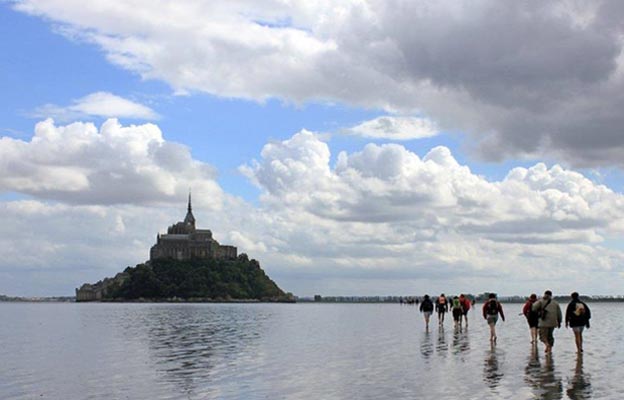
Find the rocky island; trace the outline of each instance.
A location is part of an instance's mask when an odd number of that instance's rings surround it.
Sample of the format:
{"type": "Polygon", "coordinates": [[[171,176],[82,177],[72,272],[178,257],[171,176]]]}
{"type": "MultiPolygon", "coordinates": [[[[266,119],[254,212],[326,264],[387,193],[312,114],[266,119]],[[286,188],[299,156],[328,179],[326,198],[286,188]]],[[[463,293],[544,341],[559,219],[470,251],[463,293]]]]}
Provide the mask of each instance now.
{"type": "Polygon", "coordinates": [[[150,260],[135,267],[129,267],[112,278],[107,278],[94,284],[84,284],[76,290],[76,302],[88,301],[294,301],[294,296],[283,292],[263,271],[258,261],[251,259],[245,254],[237,255],[237,248],[233,246],[221,245],[213,238],[210,230],[196,228],[189,194],[188,207],[185,219],[169,227],[166,234],[158,234],[155,245],[150,249],[150,260]]]}

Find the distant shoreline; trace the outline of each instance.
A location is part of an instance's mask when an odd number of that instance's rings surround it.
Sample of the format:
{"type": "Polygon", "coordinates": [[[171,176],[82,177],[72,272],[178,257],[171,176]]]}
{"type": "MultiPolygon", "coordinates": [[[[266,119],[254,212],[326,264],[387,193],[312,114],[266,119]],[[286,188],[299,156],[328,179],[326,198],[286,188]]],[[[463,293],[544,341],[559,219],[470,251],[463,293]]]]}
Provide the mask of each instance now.
{"type": "MultiPolygon", "coordinates": [[[[155,299],[110,300],[87,302],[84,303],[223,303],[228,304],[285,303],[328,303],[335,304],[339,303],[350,304],[389,304],[418,305],[418,303],[409,303],[404,300],[410,298],[410,296],[403,296],[404,302],[401,304],[401,296],[329,296],[316,299],[313,297],[296,297],[291,301],[280,300],[270,301],[263,301],[255,299],[220,299],[198,298],[183,299],[179,298],[155,299]]],[[[39,303],[72,303],[76,302],[75,296],[25,297],[0,295],[0,302],[39,303]]],[[[584,300],[589,302],[614,303],[620,303],[624,302],[624,296],[581,296],[584,300]]],[[[527,301],[519,296],[501,296],[499,299],[502,304],[521,304],[527,301]]],[[[555,296],[554,299],[560,302],[566,302],[570,300],[569,296],[555,296]]],[[[484,299],[477,299],[475,303],[482,303],[484,299]]]]}

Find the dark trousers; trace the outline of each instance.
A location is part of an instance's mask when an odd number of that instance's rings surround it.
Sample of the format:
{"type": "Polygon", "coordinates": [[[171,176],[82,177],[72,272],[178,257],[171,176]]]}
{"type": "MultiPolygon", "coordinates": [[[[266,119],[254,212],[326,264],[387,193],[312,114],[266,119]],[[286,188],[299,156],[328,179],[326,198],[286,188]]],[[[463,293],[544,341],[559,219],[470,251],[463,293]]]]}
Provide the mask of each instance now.
{"type": "Polygon", "coordinates": [[[541,341],[546,344],[550,346],[554,346],[554,342],[555,340],[553,334],[555,328],[553,327],[540,327],[539,330],[539,336],[541,341]]]}

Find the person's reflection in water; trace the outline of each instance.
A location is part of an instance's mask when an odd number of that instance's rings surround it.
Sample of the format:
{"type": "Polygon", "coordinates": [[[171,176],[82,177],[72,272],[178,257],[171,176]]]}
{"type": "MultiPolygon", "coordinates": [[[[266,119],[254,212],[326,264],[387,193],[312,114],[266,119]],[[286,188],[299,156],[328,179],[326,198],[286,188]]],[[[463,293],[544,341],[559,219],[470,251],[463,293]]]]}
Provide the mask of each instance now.
{"type": "Polygon", "coordinates": [[[429,359],[433,353],[434,347],[433,349],[433,344],[431,339],[431,335],[429,331],[430,330],[426,330],[421,341],[420,348],[421,353],[426,362],[429,359]]]}
{"type": "Polygon", "coordinates": [[[531,351],[529,356],[527,365],[525,368],[525,383],[529,386],[534,390],[536,398],[540,398],[541,386],[540,382],[541,370],[541,366],[539,356],[538,348],[536,344],[531,345],[531,351]]]}
{"type": "Polygon", "coordinates": [[[485,383],[489,388],[494,390],[498,387],[500,382],[504,375],[500,369],[500,365],[496,348],[494,344],[492,343],[484,361],[484,377],[483,379],[485,383]]]}
{"type": "Polygon", "coordinates": [[[454,330],[452,343],[453,353],[454,354],[462,353],[468,351],[470,348],[467,332],[467,328],[463,329],[460,327],[456,327],[454,330]]]}
{"type": "Polygon", "coordinates": [[[445,356],[448,349],[448,345],[446,342],[445,333],[443,325],[440,325],[438,335],[438,339],[436,349],[437,352],[442,355],[445,356]]]}
{"type": "Polygon", "coordinates": [[[577,354],[576,365],[573,377],[569,381],[566,393],[569,398],[575,400],[592,399],[592,392],[590,375],[583,372],[583,353],[577,354]]]}
{"type": "Polygon", "coordinates": [[[528,363],[525,369],[525,381],[533,390],[536,399],[561,399],[563,396],[563,387],[561,377],[557,376],[554,366],[552,355],[548,354],[545,356],[543,366],[541,362],[540,363],[538,348],[536,345],[532,345],[530,355],[528,359],[528,363]]]}
{"type": "Polygon", "coordinates": [[[556,399],[563,399],[563,386],[561,377],[556,373],[552,354],[547,354],[541,372],[540,381],[541,393],[540,398],[545,400],[556,399]]]}

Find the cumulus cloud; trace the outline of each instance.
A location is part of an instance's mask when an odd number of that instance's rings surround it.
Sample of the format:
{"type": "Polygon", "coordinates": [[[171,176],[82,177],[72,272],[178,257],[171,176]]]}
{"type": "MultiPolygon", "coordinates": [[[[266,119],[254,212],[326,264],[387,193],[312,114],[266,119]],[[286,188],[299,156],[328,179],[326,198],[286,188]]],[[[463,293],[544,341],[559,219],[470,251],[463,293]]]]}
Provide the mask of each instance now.
{"type": "Polygon", "coordinates": [[[262,204],[264,213],[272,216],[272,244],[268,245],[267,258],[279,260],[276,254],[298,256],[290,265],[300,273],[313,276],[321,271],[329,276],[388,281],[406,279],[430,283],[443,290],[450,273],[454,276],[452,285],[459,285],[458,271],[465,271],[465,285],[478,281],[499,286],[501,277],[513,278],[505,289],[514,291],[514,285],[529,287],[531,280],[558,279],[565,271],[570,286],[576,279],[586,279],[589,271],[604,278],[614,266],[622,264],[623,253],[603,247],[604,238],[624,232],[624,196],[591,181],[581,174],[556,165],[549,168],[540,163],[530,168],[515,168],[501,181],[490,181],[471,172],[467,166],[458,163],[446,147],[436,147],[421,157],[397,144],[367,145],[361,151],[350,154],[341,152],[334,167],[329,166],[330,155],[329,146],[311,132],[303,131],[287,140],[266,145],[262,152],[262,159],[240,169],[263,189],[262,204]]]}
{"type": "Polygon", "coordinates": [[[432,137],[437,135],[439,132],[436,126],[431,120],[424,118],[387,116],[382,116],[369,121],[365,121],[353,127],[344,130],[344,133],[370,138],[386,139],[393,140],[408,140],[432,137]]]}
{"type": "Polygon", "coordinates": [[[502,181],[489,181],[458,162],[446,147],[436,147],[421,156],[398,144],[366,145],[360,151],[339,153],[333,166],[330,146],[317,134],[303,130],[286,140],[266,143],[258,159],[240,168],[263,192],[257,206],[222,192],[208,166],[192,158],[186,147],[165,141],[156,125],[124,126],[110,119],[99,130],[92,124],[78,123],[57,127],[50,119],[39,124],[29,143],[8,138],[0,139],[1,190],[30,194],[35,200],[0,201],[0,254],[0,293],[29,294],[69,294],[78,284],[103,278],[146,259],[156,233],[184,217],[187,186],[193,186],[195,215],[200,228],[210,228],[221,243],[234,245],[262,263],[263,267],[283,288],[300,295],[321,294],[371,294],[410,293],[425,289],[439,291],[484,291],[493,288],[502,293],[535,290],[536,285],[552,287],[553,280],[562,292],[577,290],[596,293],[616,293],[619,289],[614,282],[624,262],[624,252],[608,245],[608,240],[624,233],[624,197],[574,171],[538,163],[530,168],[514,168],[502,181]]]}
{"type": "Polygon", "coordinates": [[[465,131],[473,136],[475,149],[487,159],[526,156],[557,156],[574,166],[621,166],[624,136],[619,133],[624,122],[624,82],[622,46],[624,6],[618,1],[501,2],[494,0],[464,1],[355,1],[322,2],[240,1],[214,2],[188,1],[183,4],[135,0],[122,7],[105,1],[81,2],[74,0],[27,0],[14,4],[15,9],[56,22],[58,30],[101,47],[110,61],[149,79],[165,80],[177,91],[202,91],[223,96],[262,100],[273,96],[290,101],[325,100],[428,116],[443,130],[465,131]]]}
{"type": "Polygon", "coordinates": [[[5,137],[0,137],[0,192],[17,192],[32,195],[42,199],[50,199],[79,204],[154,204],[175,202],[184,197],[191,187],[198,192],[205,193],[210,200],[196,199],[200,203],[219,208],[223,193],[215,179],[215,170],[209,165],[193,159],[188,148],[180,144],[165,140],[159,128],[152,124],[122,126],[116,119],[109,119],[98,129],[94,124],[78,122],[63,126],[57,126],[52,119],[48,119],[37,124],[32,138],[28,141],[5,137]]]}
{"type": "Polygon", "coordinates": [[[265,202],[301,208],[315,215],[329,219],[365,222],[420,221],[429,214],[437,221],[432,227],[455,229],[467,226],[480,226],[494,235],[508,222],[508,233],[522,230],[523,221],[537,233],[545,230],[538,220],[557,225],[552,229],[607,229],[614,226],[620,227],[624,213],[624,197],[603,185],[598,185],[577,172],[564,169],[558,165],[548,168],[541,162],[530,168],[514,168],[501,182],[491,182],[471,172],[468,167],[457,162],[448,148],[440,146],[432,149],[422,158],[398,144],[366,145],[362,151],[351,154],[341,152],[333,169],[329,166],[330,154],[329,146],[311,132],[303,131],[284,141],[266,145],[262,152],[262,160],[243,167],[242,171],[264,190],[265,202]]]}
{"type": "Polygon", "coordinates": [[[159,118],[158,114],[149,107],[107,92],[95,92],[74,101],[68,106],[60,106],[52,104],[47,104],[38,108],[32,113],[34,117],[41,118],[53,118],[62,121],[76,120],[87,117],[92,116],[111,118],[128,118],[148,120],[154,120],[159,118]]]}

